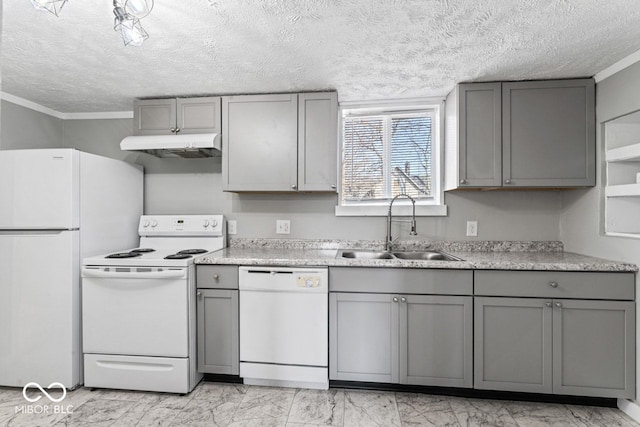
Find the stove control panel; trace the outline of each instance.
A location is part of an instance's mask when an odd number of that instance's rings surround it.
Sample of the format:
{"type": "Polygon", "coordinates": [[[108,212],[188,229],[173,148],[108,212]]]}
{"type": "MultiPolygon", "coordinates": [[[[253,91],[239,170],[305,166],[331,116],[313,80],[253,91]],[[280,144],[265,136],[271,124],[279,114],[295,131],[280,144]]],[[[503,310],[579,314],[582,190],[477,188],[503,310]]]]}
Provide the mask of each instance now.
{"type": "Polygon", "coordinates": [[[223,236],[226,232],[226,222],[223,215],[143,215],[140,219],[138,231],[140,236],[160,235],[167,236],[175,235],[186,236],[223,236]]]}

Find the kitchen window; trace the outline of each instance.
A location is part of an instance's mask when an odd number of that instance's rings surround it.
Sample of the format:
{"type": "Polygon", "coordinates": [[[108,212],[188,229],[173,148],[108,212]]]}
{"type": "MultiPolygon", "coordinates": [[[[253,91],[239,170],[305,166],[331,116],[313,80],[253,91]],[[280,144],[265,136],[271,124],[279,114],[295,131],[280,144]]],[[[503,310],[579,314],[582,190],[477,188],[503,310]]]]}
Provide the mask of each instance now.
{"type": "MultiPolygon", "coordinates": [[[[440,118],[441,102],[436,103],[417,102],[367,106],[351,106],[342,104],[341,139],[341,158],[339,204],[336,209],[336,216],[373,216],[386,215],[390,200],[400,194],[407,194],[416,200],[417,214],[425,216],[446,216],[446,206],[441,204],[442,198],[440,168],[441,161],[440,118]]],[[[403,198],[394,203],[394,213],[405,214],[410,208],[411,202],[403,198]]]]}

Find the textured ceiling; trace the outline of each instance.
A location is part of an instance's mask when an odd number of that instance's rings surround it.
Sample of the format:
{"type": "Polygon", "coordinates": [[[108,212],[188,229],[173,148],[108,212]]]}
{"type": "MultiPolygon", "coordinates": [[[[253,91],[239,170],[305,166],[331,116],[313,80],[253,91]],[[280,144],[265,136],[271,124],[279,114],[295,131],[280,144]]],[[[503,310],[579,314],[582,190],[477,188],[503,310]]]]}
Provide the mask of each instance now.
{"type": "Polygon", "coordinates": [[[61,112],[98,112],[131,110],[133,97],[277,92],[336,89],[341,101],[352,101],[446,95],[456,82],[578,77],[591,76],[640,48],[640,10],[637,0],[415,0],[368,1],[364,0],[156,0],[153,12],[141,22],[151,37],[141,47],[125,48],[113,28],[111,0],[69,0],[59,17],[33,9],[28,0],[8,0],[4,2],[2,42],[2,90],[61,112]]]}

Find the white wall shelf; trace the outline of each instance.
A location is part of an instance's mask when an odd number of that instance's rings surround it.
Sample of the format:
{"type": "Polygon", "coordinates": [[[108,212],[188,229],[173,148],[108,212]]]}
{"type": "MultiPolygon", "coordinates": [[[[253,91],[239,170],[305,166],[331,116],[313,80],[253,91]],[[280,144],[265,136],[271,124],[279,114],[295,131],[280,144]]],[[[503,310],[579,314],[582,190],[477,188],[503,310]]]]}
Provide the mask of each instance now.
{"type": "Polygon", "coordinates": [[[625,185],[615,185],[607,186],[605,190],[606,194],[606,197],[635,197],[640,196],[640,184],[627,184],[625,185]]]}
{"type": "Polygon", "coordinates": [[[605,233],[610,236],[640,238],[640,187],[636,177],[640,170],[640,110],[609,121],[604,124],[604,136],[606,168],[605,207],[605,233]]]}
{"type": "Polygon", "coordinates": [[[609,162],[636,161],[640,161],[640,143],[630,145],[621,147],[607,150],[606,155],[606,161],[609,162]]]}

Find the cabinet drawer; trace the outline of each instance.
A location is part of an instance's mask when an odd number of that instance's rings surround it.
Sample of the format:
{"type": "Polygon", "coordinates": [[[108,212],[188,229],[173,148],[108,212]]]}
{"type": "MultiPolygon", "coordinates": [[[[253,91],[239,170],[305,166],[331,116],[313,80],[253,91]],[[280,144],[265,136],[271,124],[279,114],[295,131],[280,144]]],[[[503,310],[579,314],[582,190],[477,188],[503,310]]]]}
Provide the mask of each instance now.
{"type": "Polygon", "coordinates": [[[634,300],[635,277],[633,273],[578,272],[538,271],[475,271],[474,280],[474,295],[499,296],[558,298],[602,299],[619,300],[634,300]]]}
{"type": "Polygon", "coordinates": [[[329,277],[330,291],[335,292],[399,293],[422,294],[471,295],[473,286],[472,271],[466,270],[445,270],[423,269],[389,268],[367,268],[335,267],[329,269],[329,277]]]}
{"type": "Polygon", "coordinates": [[[238,266],[230,266],[214,265],[208,266],[198,265],[196,272],[196,284],[197,288],[230,289],[238,289],[238,266]]]}

